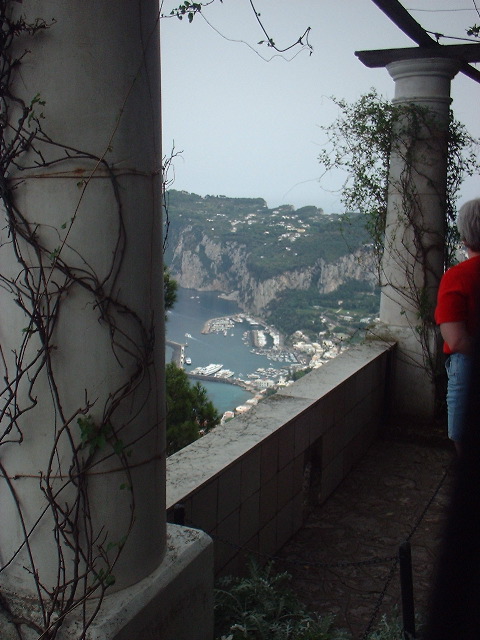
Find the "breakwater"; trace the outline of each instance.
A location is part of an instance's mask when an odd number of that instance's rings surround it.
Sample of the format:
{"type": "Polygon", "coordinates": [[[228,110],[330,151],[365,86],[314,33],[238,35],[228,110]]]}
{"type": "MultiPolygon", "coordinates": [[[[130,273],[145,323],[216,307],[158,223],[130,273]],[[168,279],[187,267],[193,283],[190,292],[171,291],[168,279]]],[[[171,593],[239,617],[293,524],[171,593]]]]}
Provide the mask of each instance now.
{"type": "MultiPolygon", "coordinates": [[[[239,379],[212,375],[213,376],[191,373],[185,369],[184,370],[188,377],[194,379],[201,381],[218,382],[238,386],[248,391],[253,391],[250,385],[244,381],[239,379]]],[[[183,368],[184,362],[185,344],[169,340],[166,340],[166,345],[172,349],[172,353],[171,362],[174,362],[179,367],[183,368]]]]}
{"type": "Polygon", "coordinates": [[[168,340],[164,343],[172,349],[172,353],[171,362],[174,362],[178,367],[182,367],[184,360],[184,352],[185,344],[168,340]]]}
{"type": "Polygon", "coordinates": [[[254,391],[249,384],[242,380],[234,378],[228,378],[215,376],[211,376],[191,373],[187,371],[186,372],[189,378],[195,379],[201,381],[206,381],[223,383],[238,386],[246,390],[250,391],[254,391]]]}

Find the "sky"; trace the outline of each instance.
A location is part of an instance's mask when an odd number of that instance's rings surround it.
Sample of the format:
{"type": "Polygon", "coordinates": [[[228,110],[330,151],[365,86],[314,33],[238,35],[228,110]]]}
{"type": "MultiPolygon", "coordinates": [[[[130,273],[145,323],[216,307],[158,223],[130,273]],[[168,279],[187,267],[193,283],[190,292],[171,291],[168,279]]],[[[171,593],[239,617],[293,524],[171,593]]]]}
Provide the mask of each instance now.
{"type": "MultiPolygon", "coordinates": [[[[331,96],[354,102],[374,87],[384,98],[391,99],[394,93],[394,83],[386,69],[368,69],[357,59],[354,51],[417,46],[369,0],[254,0],[262,21],[278,48],[294,43],[310,26],[309,41],[314,51],[294,49],[282,54],[258,42],[265,39],[248,0],[217,0],[192,21],[164,18],[161,22],[163,153],[167,157],[173,148],[177,154],[168,177],[172,180],[171,188],[207,195],[224,195],[230,197],[262,197],[271,208],[289,203],[296,208],[312,204],[329,212],[341,212],[341,186],[345,176],[340,173],[324,176],[317,157],[326,143],[325,128],[340,114],[331,96]]],[[[425,29],[453,37],[466,38],[466,28],[480,21],[473,0],[404,0],[403,5],[425,29]]],[[[480,137],[480,84],[458,73],[452,83],[452,107],[456,116],[474,137],[480,137]]],[[[480,195],[480,178],[476,176],[463,183],[458,203],[480,195]]],[[[168,14],[181,0],[164,0],[162,14],[168,14]]],[[[461,44],[459,40],[442,39],[440,44],[461,44]]]]}

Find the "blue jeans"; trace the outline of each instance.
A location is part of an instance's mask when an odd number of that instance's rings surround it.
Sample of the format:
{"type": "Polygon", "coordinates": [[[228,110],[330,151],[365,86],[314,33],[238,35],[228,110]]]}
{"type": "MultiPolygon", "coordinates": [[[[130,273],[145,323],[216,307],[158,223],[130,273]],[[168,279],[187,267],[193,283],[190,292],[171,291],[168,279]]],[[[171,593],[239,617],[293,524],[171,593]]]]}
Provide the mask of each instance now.
{"type": "Polygon", "coordinates": [[[462,442],[465,431],[465,421],[468,402],[468,397],[471,362],[471,357],[460,353],[454,353],[448,356],[445,365],[448,377],[447,394],[448,430],[448,434],[449,438],[456,442],[462,442]]]}

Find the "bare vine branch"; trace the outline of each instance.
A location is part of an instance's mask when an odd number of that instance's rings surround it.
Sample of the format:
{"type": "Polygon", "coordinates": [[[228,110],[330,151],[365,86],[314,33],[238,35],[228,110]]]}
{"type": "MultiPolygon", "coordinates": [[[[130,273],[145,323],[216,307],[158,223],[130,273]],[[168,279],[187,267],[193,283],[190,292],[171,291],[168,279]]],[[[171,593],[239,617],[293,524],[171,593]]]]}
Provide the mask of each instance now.
{"type": "Polygon", "coordinates": [[[32,577],[38,608],[27,618],[20,614],[15,601],[2,592],[0,606],[21,639],[28,636],[27,628],[33,629],[45,640],[54,640],[67,615],[80,607],[83,624],[80,640],[84,638],[100,607],[106,591],[115,581],[114,570],[135,521],[135,498],[129,453],[151,431],[125,436],[127,428],[141,412],[153,387],[150,377],[154,337],[152,324],[146,323],[120,297],[118,282],[124,261],[126,242],[122,195],[118,180],[121,174],[106,159],[108,148],[101,157],[67,145],[47,134],[43,113],[44,101],[38,93],[27,103],[14,93],[16,74],[28,50],[13,58],[12,45],[56,25],[39,19],[31,23],[11,17],[8,0],[0,0],[0,197],[4,210],[6,234],[0,250],[10,252],[17,264],[17,274],[0,273],[0,286],[22,313],[25,322],[18,345],[10,355],[0,344],[0,364],[2,371],[0,418],[0,446],[18,446],[29,437],[28,417],[38,404],[37,389],[40,378],[46,379],[53,417],[52,442],[45,469],[28,477],[38,479],[38,486],[45,503],[34,522],[27,522],[17,484],[27,477],[0,461],[0,481],[11,498],[23,535],[23,542],[9,555],[2,553],[0,576],[23,554],[29,560],[24,570],[32,577]],[[102,407],[86,392],[81,405],[67,414],[55,363],[57,326],[65,300],[79,290],[86,294],[99,323],[109,335],[111,351],[121,369],[128,363],[129,376],[117,388],[111,389],[102,407]],[[87,167],[85,179],[80,180],[78,201],[71,217],[59,230],[37,222],[18,206],[17,194],[24,181],[38,169],[57,168],[61,176],[63,165],[80,161],[87,167]],[[91,181],[100,173],[107,180],[115,205],[116,229],[110,261],[100,276],[71,240],[71,232],[78,218],[81,202],[91,181]],[[114,471],[123,474],[123,489],[129,503],[126,530],[120,540],[111,540],[107,527],[94,523],[90,496],[92,475],[105,473],[101,466],[113,457],[119,462],[114,471]],[[52,526],[54,556],[50,560],[56,571],[56,585],[50,586],[43,581],[32,546],[32,536],[46,518],[52,526]],[[126,419],[119,419],[120,411],[145,382],[145,395],[126,419]],[[97,599],[94,606],[89,605],[93,594],[97,599]],[[52,237],[57,237],[58,243],[52,247],[52,237]],[[96,419],[90,414],[95,406],[96,419]]]}
{"type": "MultiPolygon", "coordinates": [[[[258,45],[266,45],[281,54],[285,53],[298,46],[302,49],[308,49],[311,56],[313,52],[313,47],[309,41],[309,35],[312,27],[307,27],[301,35],[293,42],[285,47],[281,48],[277,46],[273,38],[267,30],[264,24],[259,11],[257,10],[253,0],[249,0],[250,7],[260,28],[266,39],[258,41],[258,45]]],[[[209,0],[205,2],[192,2],[189,0],[185,0],[179,6],[172,9],[168,15],[161,14],[162,18],[176,17],[181,20],[186,16],[189,22],[192,23],[196,15],[201,15],[207,23],[218,33],[224,37],[207,19],[203,12],[204,8],[214,3],[216,0],[209,0]]],[[[218,1],[223,4],[223,0],[218,1]]]]}

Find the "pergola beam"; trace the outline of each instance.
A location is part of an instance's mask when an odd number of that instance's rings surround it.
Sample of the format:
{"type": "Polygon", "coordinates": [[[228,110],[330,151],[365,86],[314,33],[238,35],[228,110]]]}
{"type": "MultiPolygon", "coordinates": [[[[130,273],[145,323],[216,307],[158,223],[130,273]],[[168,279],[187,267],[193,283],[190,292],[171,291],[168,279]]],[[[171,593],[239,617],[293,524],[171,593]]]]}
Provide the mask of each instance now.
{"type": "Polygon", "coordinates": [[[365,66],[372,68],[383,67],[394,61],[409,59],[418,59],[434,57],[443,58],[457,59],[463,63],[474,62],[480,62],[480,43],[440,46],[434,48],[422,46],[396,49],[374,50],[355,52],[355,54],[365,66]]]}
{"type": "MultiPolygon", "coordinates": [[[[376,6],[380,9],[407,35],[418,45],[425,48],[430,48],[435,51],[435,56],[438,56],[439,50],[447,48],[435,41],[416,20],[409,13],[398,0],[372,0],[376,6]]],[[[460,71],[477,82],[480,82],[480,71],[471,66],[462,58],[460,71]]],[[[475,42],[471,45],[459,45],[462,46],[475,46],[475,42]]]]}
{"type": "Polygon", "coordinates": [[[410,14],[398,0],[373,0],[374,3],[407,35],[417,44],[424,47],[439,47],[439,45],[410,14]]]}

